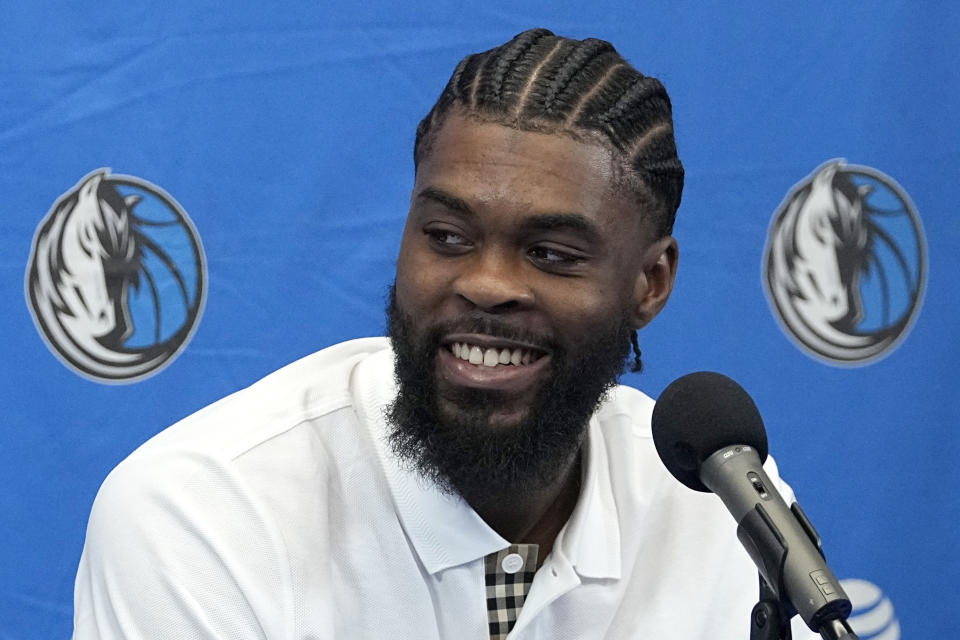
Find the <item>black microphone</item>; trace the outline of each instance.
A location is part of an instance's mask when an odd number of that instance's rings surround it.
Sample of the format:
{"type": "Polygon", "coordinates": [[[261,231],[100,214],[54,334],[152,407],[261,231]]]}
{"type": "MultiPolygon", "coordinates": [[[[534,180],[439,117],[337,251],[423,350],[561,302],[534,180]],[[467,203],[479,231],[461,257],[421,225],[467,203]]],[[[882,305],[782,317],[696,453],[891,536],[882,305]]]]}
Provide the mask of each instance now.
{"type": "Polygon", "coordinates": [[[768,445],[763,421],[752,399],[740,385],[724,375],[711,372],[699,372],[680,377],[666,388],[655,405],[652,418],[652,435],[659,456],[672,475],[690,489],[717,493],[738,524],[737,535],[757,567],[762,578],[784,605],[789,617],[798,612],[808,627],[826,639],[856,638],[845,621],[851,611],[851,603],[824,559],[816,532],[796,503],[789,508],[761,466],[767,457],[768,445]]]}

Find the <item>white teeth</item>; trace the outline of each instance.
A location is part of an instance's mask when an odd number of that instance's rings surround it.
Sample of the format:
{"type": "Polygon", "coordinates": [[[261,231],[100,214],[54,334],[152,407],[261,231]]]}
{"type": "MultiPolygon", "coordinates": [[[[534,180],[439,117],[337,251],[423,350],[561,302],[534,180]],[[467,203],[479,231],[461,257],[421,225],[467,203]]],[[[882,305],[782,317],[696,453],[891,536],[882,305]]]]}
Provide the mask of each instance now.
{"type": "Polygon", "coordinates": [[[462,360],[467,361],[474,365],[480,365],[488,367],[495,367],[499,365],[512,365],[516,366],[529,364],[535,359],[532,352],[522,349],[509,349],[483,348],[465,343],[453,343],[450,348],[454,356],[462,360]]]}
{"type": "Polygon", "coordinates": [[[483,363],[484,357],[483,353],[478,346],[474,346],[470,348],[469,357],[469,361],[471,364],[478,365],[483,363]]]}

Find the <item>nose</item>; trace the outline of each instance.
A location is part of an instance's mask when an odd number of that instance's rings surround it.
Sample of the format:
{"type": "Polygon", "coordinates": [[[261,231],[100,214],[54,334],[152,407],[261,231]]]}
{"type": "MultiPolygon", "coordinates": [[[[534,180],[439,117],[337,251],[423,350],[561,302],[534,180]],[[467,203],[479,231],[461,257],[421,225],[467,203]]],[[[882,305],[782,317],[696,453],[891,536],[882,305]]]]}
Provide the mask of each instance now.
{"type": "Polygon", "coordinates": [[[500,313],[528,308],[534,303],[534,294],[524,278],[522,264],[499,251],[490,250],[477,252],[467,263],[464,270],[454,281],[454,291],[458,297],[470,303],[473,307],[492,313],[500,313]]]}

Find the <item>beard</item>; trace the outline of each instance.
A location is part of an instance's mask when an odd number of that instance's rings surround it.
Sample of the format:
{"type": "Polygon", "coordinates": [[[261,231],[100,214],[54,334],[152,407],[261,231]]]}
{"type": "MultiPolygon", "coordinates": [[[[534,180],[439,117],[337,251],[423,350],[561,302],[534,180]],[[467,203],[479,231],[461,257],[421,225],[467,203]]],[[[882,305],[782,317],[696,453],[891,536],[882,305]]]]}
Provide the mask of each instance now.
{"type": "Polygon", "coordinates": [[[398,305],[392,286],[387,309],[387,332],[395,352],[396,399],[386,408],[386,417],[392,429],[388,440],[393,451],[406,466],[434,482],[445,493],[458,494],[473,506],[520,490],[525,493],[545,489],[554,483],[579,453],[590,417],[623,371],[632,333],[622,313],[567,348],[548,338],[522,331],[497,316],[476,311],[455,322],[441,323],[420,330],[398,305]],[[492,414],[507,396],[501,391],[461,387],[444,391],[441,404],[436,363],[443,337],[452,333],[479,333],[529,343],[551,353],[550,367],[527,410],[515,425],[494,424],[492,414]]]}

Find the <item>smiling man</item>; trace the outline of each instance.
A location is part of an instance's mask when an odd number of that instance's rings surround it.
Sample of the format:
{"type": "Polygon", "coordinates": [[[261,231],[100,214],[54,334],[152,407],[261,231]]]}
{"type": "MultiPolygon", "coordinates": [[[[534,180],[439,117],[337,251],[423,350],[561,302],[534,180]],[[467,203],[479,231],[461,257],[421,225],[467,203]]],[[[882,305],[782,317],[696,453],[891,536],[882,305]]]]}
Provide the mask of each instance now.
{"type": "MultiPolygon", "coordinates": [[[[388,311],[401,391],[392,406],[394,448],[440,486],[463,497],[505,539],[535,541],[545,556],[576,502],[581,474],[579,454],[588,420],[603,392],[613,385],[624,364],[632,334],[659,310],[668,297],[676,265],[676,242],[651,230],[651,215],[640,212],[636,195],[622,184],[622,160],[611,146],[585,143],[572,130],[547,133],[503,126],[496,117],[453,104],[424,135],[430,148],[420,162],[398,263],[396,288],[388,311]]],[[[674,180],[683,176],[674,157],[674,180]]],[[[664,94],[660,108],[670,117],[664,94]]]]}
{"type": "Polygon", "coordinates": [[[674,143],[670,101],[661,83],[634,70],[607,42],[571,40],[533,29],[498,48],[464,58],[417,133],[415,182],[387,313],[389,338],[355,340],[320,351],[169,428],[136,451],[107,478],[94,506],[76,585],[75,638],[267,638],[518,639],[678,637],[741,640],[749,636],[749,612],[758,595],[757,576],[720,501],[685,489],[662,468],[650,437],[651,398],[615,383],[632,348],[639,369],[636,332],[661,311],[672,289],[679,254],[671,232],[684,177],[674,143]]]}

